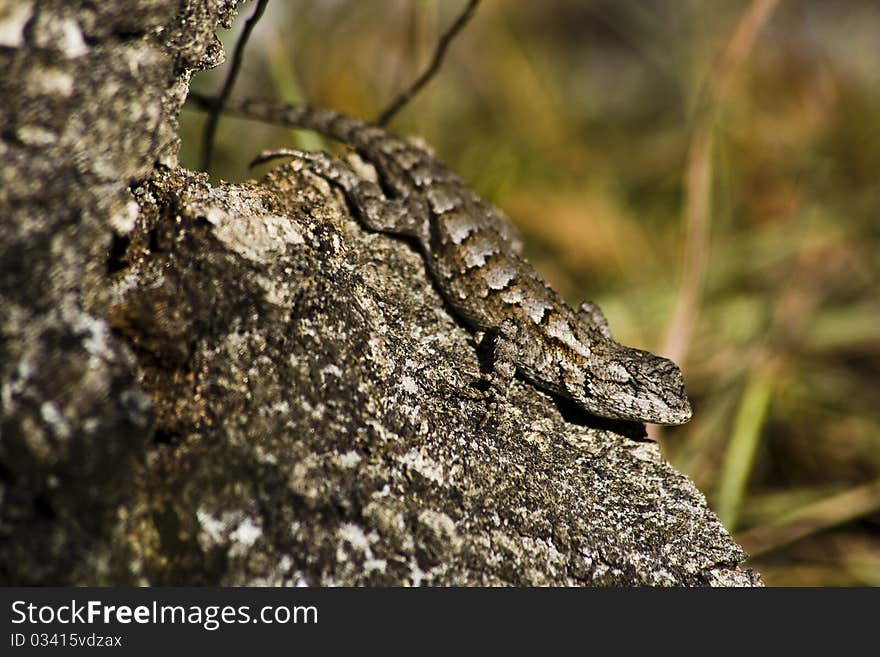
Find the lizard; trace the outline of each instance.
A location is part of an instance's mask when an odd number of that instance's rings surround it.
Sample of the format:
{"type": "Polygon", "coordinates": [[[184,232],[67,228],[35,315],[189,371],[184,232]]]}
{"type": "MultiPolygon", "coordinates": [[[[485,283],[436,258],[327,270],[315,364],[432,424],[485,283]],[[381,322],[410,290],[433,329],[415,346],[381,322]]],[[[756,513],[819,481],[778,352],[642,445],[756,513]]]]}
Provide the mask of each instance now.
{"type": "Polygon", "coordinates": [[[367,229],[415,239],[438,289],[449,305],[472,330],[494,337],[493,365],[488,394],[506,396],[516,372],[537,387],[570,400],[591,414],[605,418],[670,425],[686,423],[692,414],[680,369],[670,360],[639,349],[622,345],[614,341],[606,318],[597,305],[585,301],[576,311],[542,279],[522,254],[522,241],[506,215],[479,197],[426,148],[376,126],[332,110],[251,99],[225,101],[224,112],[285,126],[308,129],[347,145],[377,171],[378,183],[359,175],[339,159],[323,152],[277,150],[260,154],[254,164],[289,155],[306,161],[310,169],[340,189],[367,229]]]}

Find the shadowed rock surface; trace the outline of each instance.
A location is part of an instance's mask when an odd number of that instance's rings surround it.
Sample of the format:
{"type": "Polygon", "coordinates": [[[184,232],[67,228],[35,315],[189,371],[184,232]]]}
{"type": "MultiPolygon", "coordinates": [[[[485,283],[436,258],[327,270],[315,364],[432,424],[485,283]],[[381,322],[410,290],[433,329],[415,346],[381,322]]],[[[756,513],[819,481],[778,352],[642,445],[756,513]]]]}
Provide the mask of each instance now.
{"type": "Polygon", "coordinates": [[[270,584],[755,585],[758,575],[737,566],[745,558],[688,480],[662,461],[657,446],[638,438],[638,427],[598,423],[518,380],[507,403],[481,428],[486,404],[472,397],[481,364],[471,334],[449,314],[410,243],[362,230],[336,192],[295,162],[278,167],[259,183],[211,186],[205,176],[177,168],[177,116],[191,72],[220,61],[213,32],[230,18],[235,3],[134,1],[111,3],[23,1],[0,11],[1,96],[0,233],[0,582],[47,584],[270,584]]]}

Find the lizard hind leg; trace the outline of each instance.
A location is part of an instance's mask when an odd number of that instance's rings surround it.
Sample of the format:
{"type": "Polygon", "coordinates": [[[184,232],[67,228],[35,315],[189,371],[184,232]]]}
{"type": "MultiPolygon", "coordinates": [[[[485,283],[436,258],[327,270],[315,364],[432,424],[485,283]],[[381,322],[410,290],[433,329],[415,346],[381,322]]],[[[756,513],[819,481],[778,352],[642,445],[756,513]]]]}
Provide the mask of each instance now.
{"type": "Polygon", "coordinates": [[[427,239],[427,221],[424,217],[424,213],[416,212],[400,199],[386,197],[381,187],[376,183],[360,176],[341,160],[325,152],[314,152],[285,149],[260,154],[253,164],[262,163],[278,157],[296,157],[308,169],[342,190],[363,224],[370,229],[379,232],[427,239]]]}

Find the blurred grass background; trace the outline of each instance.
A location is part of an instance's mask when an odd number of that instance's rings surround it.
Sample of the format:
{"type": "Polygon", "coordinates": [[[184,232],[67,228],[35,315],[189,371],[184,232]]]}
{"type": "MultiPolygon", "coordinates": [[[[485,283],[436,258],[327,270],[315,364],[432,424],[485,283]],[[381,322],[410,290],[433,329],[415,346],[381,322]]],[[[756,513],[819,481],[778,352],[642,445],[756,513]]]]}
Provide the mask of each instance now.
{"type": "MultiPolygon", "coordinates": [[[[483,0],[471,22],[453,43],[440,73],[391,124],[397,132],[422,136],[479,193],[506,211],[528,239],[527,254],[550,283],[574,304],[588,297],[603,306],[618,341],[670,355],[682,365],[696,415],[686,426],[653,430],[667,458],[696,482],[769,585],[880,585],[880,147],[880,5],[874,0],[823,1],[555,0],[540,3],[483,0]]],[[[371,120],[427,65],[439,35],[465,4],[454,0],[272,0],[249,45],[234,95],[303,99],[371,120]]],[[[229,180],[251,177],[245,165],[260,149],[285,146],[326,147],[318,137],[224,117],[211,175],[229,180]]],[[[196,169],[203,115],[188,110],[182,115],[183,164],[196,169]]],[[[223,67],[196,77],[193,88],[214,94],[226,73],[223,67]]],[[[248,3],[233,30],[220,36],[228,53],[254,3],[248,3]]]]}

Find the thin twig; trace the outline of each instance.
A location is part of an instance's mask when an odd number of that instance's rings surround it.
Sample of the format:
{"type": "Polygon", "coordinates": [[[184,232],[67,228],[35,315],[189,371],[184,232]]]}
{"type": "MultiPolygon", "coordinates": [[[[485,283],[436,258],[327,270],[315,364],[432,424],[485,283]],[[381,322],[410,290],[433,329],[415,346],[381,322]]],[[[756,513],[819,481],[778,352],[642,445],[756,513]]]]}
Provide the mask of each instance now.
{"type": "Polygon", "coordinates": [[[222,109],[231,92],[240,70],[243,60],[244,49],[257,23],[262,16],[270,0],[258,0],[255,10],[244,26],[242,33],[235,47],[229,72],[220,91],[209,110],[203,130],[201,165],[202,170],[207,171],[211,164],[217,127],[222,109]]]}
{"type": "Polygon", "coordinates": [[[427,69],[385,109],[381,112],[375,122],[376,126],[385,126],[437,72],[444,58],[449,45],[453,39],[469,21],[479,3],[479,0],[470,0],[462,12],[447,30],[440,37],[431,62],[427,69]]]}

